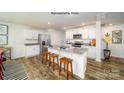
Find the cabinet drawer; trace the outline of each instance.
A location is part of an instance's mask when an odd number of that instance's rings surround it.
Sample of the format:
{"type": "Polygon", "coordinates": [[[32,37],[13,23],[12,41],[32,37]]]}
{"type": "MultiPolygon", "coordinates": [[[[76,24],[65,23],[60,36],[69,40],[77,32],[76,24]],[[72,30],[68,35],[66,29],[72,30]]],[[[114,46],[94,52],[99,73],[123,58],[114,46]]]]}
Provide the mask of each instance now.
{"type": "Polygon", "coordinates": [[[30,46],[26,46],[25,55],[27,57],[35,56],[40,54],[40,49],[39,45],[34,45],[30,46]]]}

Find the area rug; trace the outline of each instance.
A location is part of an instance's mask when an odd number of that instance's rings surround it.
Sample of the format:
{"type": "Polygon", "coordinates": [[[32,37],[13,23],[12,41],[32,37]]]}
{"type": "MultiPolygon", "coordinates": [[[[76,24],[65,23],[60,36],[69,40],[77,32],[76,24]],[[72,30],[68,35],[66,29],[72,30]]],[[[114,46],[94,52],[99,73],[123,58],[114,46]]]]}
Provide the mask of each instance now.
{"type": "Polygon", "coordinates": [[[26,72],[24,68],[24,65],[22,63],[22,61],[21,63],[18,59],[18,61],[16,61],[5,63],[3,64],[5,68],[4,75],[4,80],[24,80],[28,79],[26,72]]]}

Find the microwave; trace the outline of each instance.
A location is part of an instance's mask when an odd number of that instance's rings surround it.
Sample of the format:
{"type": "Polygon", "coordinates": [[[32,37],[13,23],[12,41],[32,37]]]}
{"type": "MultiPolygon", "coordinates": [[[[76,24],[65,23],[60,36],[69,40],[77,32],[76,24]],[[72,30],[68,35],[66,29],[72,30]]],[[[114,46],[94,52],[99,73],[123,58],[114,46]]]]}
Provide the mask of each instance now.
{"type": "Polygon", "coordinates": [[[73,34],[73,39],[82,39],[82,35],[80,34],[73,34]]]}

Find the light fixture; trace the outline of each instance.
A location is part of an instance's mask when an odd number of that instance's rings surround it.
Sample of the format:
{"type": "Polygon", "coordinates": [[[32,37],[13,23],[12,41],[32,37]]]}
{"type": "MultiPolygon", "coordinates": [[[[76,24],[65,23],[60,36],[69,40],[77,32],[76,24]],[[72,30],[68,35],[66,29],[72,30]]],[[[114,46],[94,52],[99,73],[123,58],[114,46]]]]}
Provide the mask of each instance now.
{"type": "Polygon", "coordinates": [[[50,25],[51,24],[48,20],[48,25],[50,25]]]}
{"type": "Polygon", "coordinates": [[[65,29],[66,29],[66,27],[62,28],[65,29]]]}
{"type": "Polygon", "coordinates": [[[109,26],[112,26],[114,24],[109,24],[109,26]]]}
{"type": "Polygon", "coordinates": [[[83,26],[86,24],[82,23],[83,26]]]}

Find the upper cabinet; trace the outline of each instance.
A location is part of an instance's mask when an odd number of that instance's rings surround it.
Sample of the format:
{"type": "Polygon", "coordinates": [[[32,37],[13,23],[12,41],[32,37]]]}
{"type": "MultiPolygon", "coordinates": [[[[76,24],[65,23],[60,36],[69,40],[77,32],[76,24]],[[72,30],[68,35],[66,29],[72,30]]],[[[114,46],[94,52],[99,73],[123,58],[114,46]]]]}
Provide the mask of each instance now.
{"type": "Polygon", "coordinates": [[[77,28],[79,29],[75,29],[66,31],[66,39],[73,39],[73,35],[76,34],[81,34],[82,35],[82,39],[92,39],[96,38],[95,33],[95,28],[90,29],[92,28],[77,28]]]}
{"type": "Polygon", "coordinates": [[[96,37],[95,34],[95,29],[86,29],[82,31],[83,37],[83,39],[94,39],[96,37]]]}
{"type": "Polygon", "coordinates": [[[34,39],[38,39],[38,31],[32,31],[32,38],[34,39]]]}
{"type": "Polygon", "coordinates": [[[87,29],[85,30],[80,31],[82,32],[82,39],[88,39],[89,37],[88,30],[87,29]]]}
{"type": "Polygon", "coordinates": [[[30,30],[25,30],[25,39],[27,39],[32,38],[32,34],[30,30]]]}
{"type": "Polygon", "coordinates": [[[97,38],[96,37],[95,28],[91,30],[90,28],[88,31],[88,38],[91,39],[97,38]]]}
{"type": "Polygon", "coordinates": [[[81,30],[82,32],[82,29],[74,29],[72,30],[73,32],[71,33],[76,34],[82,34],[81,30]]]}
{"type": "Polygon", "coordinates": [[[73,39],[73,31],[71,30],[67,31],[66,32],[66,40],[73,39]]]}
{"type": "Polygon", "coordinates": [[[25,39],[28,39],[26,40],[31,39],[38,39],[38,31],[26,30],[25,33],[25,39]]]}

